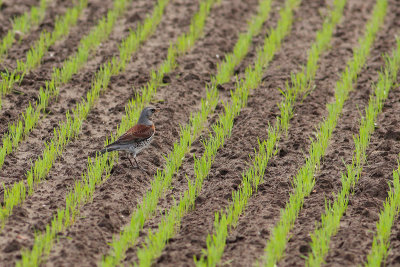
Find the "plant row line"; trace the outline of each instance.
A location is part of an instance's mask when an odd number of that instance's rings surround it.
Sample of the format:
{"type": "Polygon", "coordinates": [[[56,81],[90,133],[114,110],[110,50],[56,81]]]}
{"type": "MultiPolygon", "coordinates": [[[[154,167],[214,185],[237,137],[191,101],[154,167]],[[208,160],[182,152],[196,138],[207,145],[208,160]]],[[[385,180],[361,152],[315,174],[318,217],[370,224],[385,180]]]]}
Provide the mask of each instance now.
{"type": "MultiPolygon", "coordinates": [[[[3,143],[0,149],[0,168],[3,166],[6,155],[10,154],[37,124],[42,114],[49,104],[49,101],[57,97],[59,93],[59,86],[68,82],[85,64],[91,54],[98,48],[101,43],[107,40],[118,18],[122,16],[131,0],[115,0],[113,9],[108,12],[106,17],[101,18],[96,27],[92,29],[88,35],[81,39],[77,53],[66,60],[61,68],[54,69],[51,80],[46,83],[45,89],[40,88],[38,101],[35,108],[30,104],[22,115],[22,119],[10,126],[8,133],[4,135],[2,139],[3,143]]],[[[52,144],[46,144],[46,148],[41,157],[31,166],[31,170],[27,173],[28,181],[33,181],[33,176],[40,180],[47,174],[56,158],[55,148],[60,152],[61,147],[66,145],[62,143],[67,141],[74,136],[71,129],[67,134],[65,127],[59,127],[58,130],[54,129],[54,134],[57,139],[52,141],[52,144]]],[[[4,203],[0,211],[0,222],[3,226],[5,220],[11,213],[14,206],[20,204],[25,198],[25,193],[23,182],[19,182],[9,188],[5,188],[4,203]]],[[[70,119],[69,112],[66,117],[70,119]]],[[[33,192],[33,186],[30,191],[33,192]]]]}
{"type": "Polygon", "coordinates": [[[258,50],[256,59],[253,67],[249,66],[246,70],[244,79],[237,82],[234,93],[232,91],[230,102],[224,104],[224,114],[220,115],[218,121],[211,126],[213,134],[210,134],[209,139],[204,142],[205,150],[201,158],[194,157],[194,166],[195,180],[188,179],[188,189],[182,194],[178,203],[175,202],[171,208],[162,217],[156,232],[149,231],[145,241],[141,248],[138,249],[137,254],[140,266],[150,266],[155,258],[159,256],[165,246],[168,239],[174,236],[184,215],[193,208],[195,200],[201,191],[204,180],[208,175],[217,153],[220,148],[230,136],[233,126],[234,120],[240,113],[242,108],[246,106],[249,93],[261,83],[262,75],[276,52],[280,47],[281,43],[284,38],[290,31],[293,19],[293,12],[300,2],[299,0],[289,0],[281,12],[281,17],[276,28],[271,31],[269,36],[265,40],[264,46],[258,50]]]}
{"type": "Polygon", "coordinates": [[[347,64],[346,69],[342,72],[340,80],[336,83],[335,90],[335,101],[327,105],[328,117],[320,124],[316,139],[311,141],[309,150],[309,154],[304,165],[298,171],[292,182],[294,188],[285,207],[281,212],[280,219],[271,231],[271,237],[265,248],[265,253],[262,259],[263,265],[268,266],[274,266],[277,262],[283,256],[286,245],[289,232],[292,228],[297,217],[303,205],[305,197],[309,195],[315,183],[315,174],[320,166],[321,160],[328,146],[332,133],[336,126],[344,104],[353,88],[353,84],[357,81],[357,76],[362,69],[370,52],[371,47],[378,31],[383,22],[386,13],[387,5],[387,1],[376,1],[371,18],[366,25],[364,36],[359,41],[359,45],[354,51],[353,57],[347,64]]]}
{"type": "Polygon", "coordinates": [[[22,81],[25,74],[30,72],[35,68],[40,65],[42,58],[49,48],[51,46],[58,40],[68,35],[71,27],[72,27],[76,24],[79,17],[87,5],[87,0],[80,0],[77,4],[71,8],[68,9],[62,17],[56,19],[54,28],[52,33],[42,31],[39,38],[26,54],[26,60],[17,60],[17,67],[11,72],[7,71],[0,73],[1,77],[0,86],[0,109],[2,105],[2,96],[9,93],[13,87],[15,83],[18,83],[22,81]]]}
{"type": "Polygon", "coordinates": [[[244,173],[242,183],[238,190],[232,192],[232,202],[224,210],[216,213],[214,223],[214,233],[208,235],[206,241],[207,247],[199,261],[195,263],[198,266],[214,266],[218,265],[222,257],[226,243],[226,239],[231,228],[236,226],[241,215],[246,207],[248,200],[253,194],[257,192],[258,185],[263,182],[264,173],[270,158],[276,154],[277,148],[281,137],[287,130],[294,111],[294,106],[300,94],[307,94],[315,77],[316,72],[319,67],[318,63],[321,53],[330,48],[329,45],[335,28],[342,16],[346,0],[335,0],[333,6],[334,6],[329,17],[323,24],[322,29],[317,32],[315,41],[308,52],[308,58],[305,69],[301,72],[291,76],[291,87],[287,81],[286,85],[286,90],[282,91],[284,99],[279,103],[280,114],[276,119],[274,127],[268,125],[268,136],[267,140],[259,141],[258,151],[254,157],[252,166],[244,173]]]}
{"type": "MultiPolygon", "coordinates": [[[[397,78],[397,72],[400,66],[400,41],[397,41],[397,48],[393,53],[392,58],[386,56],[386,60],[385,69],[379,73],[379,78],[374,91],[374,95],[371,95],[368,105],[365,110],[365,116],[362,116],[358,135],[354,137],[355,148],[353,155],[352,162],[346,165],[346,171],[341,176],[342,187],[333,203],[326,203],[325,208],[325,213],[321,215],[321,220],[320,224],[311,235],[310,251],[306,263],[309,266],[318,266],[322,264],[328,251],[331,237],[336,234],[340,226],[340,221],[347,209],[348,204],[351,191],[353,190],[358,181],[362,171],[363,165],[366,161],[366,151],[369,145],[371,136],[375,129],[375,122],[377,117],[381,111],[384,103],[397,78]]],[[[369,266],[380,266],[382,261],[387,252],[387,248],[384,250],[376,251],[368,260],[369,266]]],[[[390,229],[390,224],[388,224],[386,229],[390,229]]]]}
{"type": "Polygon", "coordinates": [[[21,41],[22,37],[29,32],[32,27],[38,26],[43,20],[48,6],[53,0],[40,0],[39,6],[33,6],[31,9],[20,16],[13,19],[12,22],[12,27],[3,38],[0,45],[0,63],[4,57],[7,53],[7,52],[12,46],[15,41],[21,41]],[[18,40],[16,40],[16,36],[17,32],[20,35],[18,40]]]}

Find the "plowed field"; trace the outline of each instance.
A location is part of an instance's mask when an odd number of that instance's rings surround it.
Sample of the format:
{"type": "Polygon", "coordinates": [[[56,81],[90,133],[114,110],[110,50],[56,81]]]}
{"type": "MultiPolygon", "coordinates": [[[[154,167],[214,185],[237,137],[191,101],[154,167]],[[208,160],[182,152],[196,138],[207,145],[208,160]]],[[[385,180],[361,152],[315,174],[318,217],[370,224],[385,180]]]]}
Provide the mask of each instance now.
{"type": "MultiPolygon", "coordinates": [[[[49,251],[40,256],[39,266],[98,266],[104,257],[113,253],[109,245],[124,230],[147,191],[152,189],[154,176],[166,166],[167,157],[178,141],[182,126],[188,124],[191,116],[200,110],[202,101],[226,54],[232,52],[240,34],[246,32],[251,19],[257,13],[258,0],[222,0],[213,6],[205,20],[203,32],[191,49],[176,58],[176,67],[164,75],[155,95],[149,103],[161,110],[153,116],[156,132],[152,145],[138,155],[138,161],[146,172],[132,168],[125,153],[119,153],[119,160],[113,166],[107,179],[96,185],[92,198],[81,206],[72,223],[59,231],[49,251]]],[[[207,246],[207,235],[213,234],[215,213],[225,209],[232,202],[232,192],[241,187],[243,173],[251,166],[259,142],[268,139],[268,125],[273,125],[280,112],[278,104],[284,98],[280,90],[290,83],[291,74],[301,72],[307,64],[308,52],[333,6],[333,0],[304,0],[294,9],[292,27],[263,73],[260,85],[250,91],[247,104],[235,118],[231,134],[217,152],[194,205],[174,228],[175,232],[152,262],[153,266],[195,266],[194,257],[201,258],[207,246]]],[[[5,220],[0,235],[0,266],[13,266],[22,261],[22,252],[33,250],[35,234],[43,233],[59,209],[65,208],[67,195],[88,169],[88,158],[94,158],[110,134],[115,134],[125,112],[125,105],[137,96],[151,79],[151,71],[156,70],[167,57],[169,48],[181,34],[189,31],[192,18],[203,1],[171,0],[166,5],[159,25],[130,58],[124,71],[112,75],[109,83],[82,122],[79,134],[70,138],[42,181],[35,185],[35,190],[16,206],[5,220]]],[[[280,216],[294,190],[293,178],[309,156],[309,148],[316,135],[319,125],[328,115],[327,104],[335,101],[335,86],[365,31],[365,26],[370,19],[376,2],[372,0],[347,0],[342,17],[333,32],[329,48],[320,55],[319,66],[309,92],[296,99],[289,127],[276,146],[277,151],[268,162],[263,179],[251,196],[237,224],[229,228],[225,246],[219,266],[251,266],[261,262],[273,227],[279,222],[280,216]]],[[[341,177],[352,160],[355,147],[353,137],[359,134],[360,123],[379,77],[379,73],[385,66],[384,54],[391,55],[396,46],[396,37],[400,32],[400,0],[388,0],[386,15],[363,67],[356,80],[330,139],[326,152],[314,176],[315,184],[311,194],[307,196],[288,235],[283,257],[277,262],[277,266],[303,266],[311,251],[311,234],[319,224],[327,201],[333,202],[342,187],[341,177]]],[[[375,130],[371,136],[362,171],[349,196],[348,206],[340,222],[340,227],[330,240],[328,253],[324,257],[324,266],[357,266],[366,263],[376,231],[376,226],[393,178],[393,170],[398,168],[400,148],[400,86],[396,80],[375,123],[375,130]]],[[[67,82],[58,86],[59,95],[51,99],[41,114],[38,123],[6,157],[0,172],[0,200],[6,195],[5,191],[17,182],[26,180],[26,174],[54,136],[54,130],[65,118],[66,113],[86,97],[101,66],[118,54],[121,41],[151,14],[157,0],[132,0],[116,22],[110,36],[94,51],[81,69],[67,82]]],[[[239,79],[246,79],[246,68],[253,65],[266,38],[277,25],[285,1],[276,0],[271,2],[269,17],[251,41],[247,55],[234,69],[234,74],[227,83],[218,85],[219,102],[207,120],[204,129],[191,145],[180,167],[172,176],[172,183],[161,196],[156,209],[145,222],[136,240],[125,252],[121,264],[127,266],[140,262],[138,251],[147,240],[149,231],[156,232],[162,219],[188,188],[188,180],[195,181],[194,156],[199,159],[205,151],[204,143],[214,131],[211,126],[218,121],[239,79]]],[[[21,114],[30,104],[38,101],[39,89],[51,79],[54,68],[60,68],[65,60],[77,51],[79,42],[113,6],[113,1],[88,0],[88,4],[66,37],[56,41],[44,55],[39,66],[25,74],[21,83],[14,85],[11,93],[3,95],[0,113],[0,138],[8,133],[10,124],[23,118],[21,114]]],[[[62,16],[76,1],[54,0],[48,5],[44,19],[19,41],[15,41],[1,62],[1,71],[14,70],[43,31],[52,32],[57,17],[62,16]]],[[[11,20],[40,2],[31,0],[4,0],[0,10],[0,35],[2,39],[12,26],[11,20]]],[[[396,213],[389,240],[389,250],[382,264],[388,266],[400,265],[400,219],[396,213]]]]}

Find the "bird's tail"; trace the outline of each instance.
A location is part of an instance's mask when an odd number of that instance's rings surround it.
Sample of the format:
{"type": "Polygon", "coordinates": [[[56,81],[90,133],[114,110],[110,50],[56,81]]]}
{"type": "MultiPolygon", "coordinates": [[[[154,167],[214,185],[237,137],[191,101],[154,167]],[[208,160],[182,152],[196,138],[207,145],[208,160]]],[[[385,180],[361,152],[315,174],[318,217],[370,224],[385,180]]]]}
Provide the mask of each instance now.
{"type": "Polygon", "coordinates": [[[119,147],[112,144],[106,147],[101,150],[100,149],[100,154],[103,154],[107,152],[111,152],[117,150],[118,150],[119,147]]]}

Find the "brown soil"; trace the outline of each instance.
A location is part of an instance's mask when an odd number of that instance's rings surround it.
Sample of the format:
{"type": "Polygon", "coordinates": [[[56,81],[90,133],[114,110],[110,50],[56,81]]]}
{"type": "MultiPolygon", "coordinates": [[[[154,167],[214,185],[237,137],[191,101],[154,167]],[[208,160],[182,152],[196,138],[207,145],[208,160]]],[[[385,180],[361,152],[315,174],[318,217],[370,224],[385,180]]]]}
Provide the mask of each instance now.
{"type": "MultiPolygon", "coordinates": [[[[133,169],[123,153],[108,179],[97,188],[92,202],[84,206],[74,225],[60,235],[49,256],[46,266],[94,266],[109,249],[108,243],[129,221],[132,212],[150,186],[150,182],[157,169],[161,169],[165,162],[163,155],[168,155],[179,135],[179,126],[188,122],[189,113],[199,111],[201,98],[205,96],[205,88],[223,56],[232,50],[239,33],[245,31],[250,16],[256,13],[257,1],[224,0],[211,11],[205,27],[204,35],[190,52],[179,59],[177,69],[164,78],[167,85],[159,88],[153,104],[163,109],[155,118],[157,134],[151,146],[137,158],[149,175],[133,169]]],[[[332,1],[303,0],[301,6],[296,10],[293,29],[274,58],[264,76],[262,85],[251,93],[248,104],[236,119],[232,135],[220,149],[194,209],[184,217],[177,235],[169,241],[155,265],[180,266],[193,265],[193,256],[200,257],[208,233],[213,231],[214,213],[228,205],[231,200],[231,193],[241,183],[241,173],[250,166],[249,155],[253,155],[258,139],[265,139],[267,123],[274,121],[279,112],[277,104],[282,98],[277,88],[282,88],[292,72],[298,72],[307,59],[307,50],[314,40],[332,1]]],[[[124,74],[113,77],[109,86],[83,124],[81,134],[69,144],[44,181],[38,187],[34,195],[28,198],[24,204],[16,208],[0,235],[0,266],[12,266],[21,257],[19,249],[32,247],[34,231],[44,229],[57,209],[64,206],[66,194],[86,169],[87,158],[102,147],[106,136],[115,131],[125,111],[124,106],[148,80],[150,70],[156,68],[166,56],[169,44],[180,34],[188,30],[190,19],[198,7],[198,1],[171,0],[156,33],[135,53],[124,74]]],[[[222,262],[234,266],[251,266],[254,260],[261,256],[271,229],[275,225],[292,189],[291,180],[303,163],[317,125],[327,115],[326,104],[333,100],[335,84],[349,59],[371,13],[374,1],[348,0],[343,19],[334,33],[331,50],[322,55],[315,82],[315,90],[302,102],[298,104],[287,135],[280,141],[278,154],[269,162],[264,180],[258,191],[249,201],[245,212],[229,235],[222,262]]],[[[377,73],[383,65],[382,53],[389,52],[395,45],[395,36],[399,27],[400,3],[395,0],[390,0],[385,25],[378,35],[370,56],[344,109],[316,180],[315,190],[307,199],[291,233],[285,256],[278,266],[304,265],[304,258],[309,250],[310,235],[324,210],[325,198],[333,200],[332,194],[341,189],[340,175],[344,168],[343,162],[350,162],[354,145],[352,136],[358,133],[359,112],[363,112],[372,91],[371,82],[377,82],[377,73]]],[[[337,234],[332,240],[326,262],[327,266],[346,266],[362,264],[371,247],[372,238],[382,203],[387,195],[388,185],[400,150],[397,112],[400,108],[398,87],[391,91],[377,123],[377,127],[368,150],[368,160],[337,234]]],[[[127,10],[110,37],[90,59],[88,63],[69,83],[61,87],[58,99],[52,102],[37,128],[22,142],[17,151],[8,156],[0,173],[0,182],[8,186],[24,178],[32,163],[42,152],[45,142],[53,136],[53,129],[64,116],[65,112],[75,106],[90,88],[93,75],[100,65],[118,53],[118,44],[152,9],[156,1],[136,0],[127,10]]],[[[111,1],[92,0],[67,38],[61,40],[46,54],[40,67],[25,77],[24,81],[16,87],[16,92],[4,97],[4,106],[0,114],[0,134],[4,134],[8,124],[16,120],[29,101],[35,100],[39,89],[50,76],[53,68],[61,65],[62,61],[75,52],[80,39],[86,35],[111,6],[111,1]]],[[[160,202],[158,212],[145,226],[139,237],[138,246],[142,243],[149,229],[156,229],[163,213],[187,187],[186,176],[193,179],[193,155],[202,155],[203,147],[201,140],[208,137],[208,130],[193,144],[171,186],[160,202]]],[[[37,39],[42,29],[51,30],[54,25],[54,17],[64,12],[71,1],[55,1],[42,24],[11,50],[3,65],[15,68],[15,60],[23,58],[31,43],[37,39]]],[[[276,25],[281,1],[274,1],[270,16],[259,36],[254,39],[249,54],[235,70],[239,77],[243,76],[245,68],[254,61],[257,47],[261,45],[270,28],[276,25]]],[[[392,249],[387,260],[388,265],[400,264],[400,228],[396,219],[391,239],[392,249]]],[[[0,17],[1,22],[28,9],[39,1],[24,0],[18,8],[5,1],[0,17]]],[[[227,100],[235,81],[219,87],[221,98],[227,100]]],[[[137,246],[128,250],[125,263],[129,264],[136,259],[137,246]]],[[[208,119],[210,125],[217,120],[224,107],[219,103],[215,114],[208,119]]],[[[5,22],[0,29],[0,36],[11,26],[5,22]]]]}

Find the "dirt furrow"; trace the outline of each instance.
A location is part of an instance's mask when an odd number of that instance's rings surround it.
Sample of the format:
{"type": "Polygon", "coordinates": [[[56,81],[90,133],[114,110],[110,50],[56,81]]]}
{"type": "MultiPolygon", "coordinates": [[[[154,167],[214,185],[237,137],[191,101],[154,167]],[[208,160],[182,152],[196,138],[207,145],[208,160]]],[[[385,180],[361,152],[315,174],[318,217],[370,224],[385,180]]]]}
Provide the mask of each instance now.
{"type": "MultiPolygon", "coordinates": [[[[18,119],[22,111],[27,107],[29,102],[35,103],[38,98],[39,88],[45,85],[45,81],[50,80],[53,68],[62,66],[63,62],[71,55],[76,53],[80,39],[88,34],[102,16],[106,15],[108,9],[112,8],[112,1],[89,0],[87,8],[83,11],[77,22],[76,26],[72,27],[68,36],[56,42],[42,58],[41,65],[24,76],[24,78],[20,84],[15,84],[11,93],[3,97],[2,109],[0,112],[0,137],[8,130],[8,124],[12,123],[18,119]]],[[[48,7],[49,11],[39,28],[33,30],[23,41],[20,45],[13,46],[9,51],[9,55],[2,64],[5,67],[11,70],[15,69],[17,65],[17,60],[26,60],[26,54],[32,45],[34,45],[42,30],[52,32],[55,22],[55,17],[65,14],[66,9],[72,6],[72,1],[62,1],[59,3],[56,1],[48,7]]],[[[77,97],[82,95],[74,93],[77,97]]]]}
{"type": "MultiPolygon", "coordinates": [[[[146,11],[151,10],[155,1],[136,1],[129,6],[126,15],[118,21],[109,39],[101,45],[95,54],[93,55],[80,72],[73,76],[70,82],[60,87],[60,93],[57,100],[50,104],[36,128],[30,133],[26,140],[21,143],[16,151],[6,157],[3,169],[0,172],[1,181],[7,186],[11,185],[16,181],[24,179],[26,171],[30,169],[31,163],[41,155],[44,148],[44,142],[50,140],[53,136],[53,130],[58,124],[59,120],[64,120],[66,111],[70,110],[76,106],[91,88],[91,83],[98,68],[104,63],[111,59],[113,56],[118,54],[118,45],[122,39],[129,34],[129,29],[134,29],[137,23],[145,17],[146,11]]],[[[45,71],[49,73],[49,78],[53,67],[49,66],[45,71]]]]}
{"type": "MultiPolygon", "coordinates": [[[[284,86],[284,82],[289,76],[291,71],[299,70],[299,65],[306,60],[306,49],[310,44],[316,30],[323,20],[321,15],[326,13],[324,2],[304,1],[295,13],[295,20],[292,32],[283,43],[282,47],[271,64],[265,75],[263,85],[253,91],[249,99],[248,107],[244,109],[235,121],[231,138],[227,140],[225,145],[218,153],[208,179],[204,181],[203,191],[197,199],[195,209],[184,218],[179,231],[175,238],[171,239],[162,255],[158,260],[159,265],[179,266],[193,262],[193,255],[200,256],[201,249],[206,247],[205,241],[207,234],[212,231],[214,213],[227,205],[231,199],[231,192],[238,187],[241,181],[241,174],[248,166],[249,157],[257,143],[257,137],[261,139],[266,138],[266,124],[275,118],[278,113],[277,103],[282,99],[277,88],[284,86]]],[[[193,145],[192,149],[197,155],[201,155],[203,148],[201,142],[193,145]]],[[[181,173],[193,176],[193,161],[189,170],[183,169],[181,173]]],[[[224,94],[233,88],[233,84],[224,86],[222,94],[224,94]]],[[[248,57],[242,65],[246,66],[253,61],[255,57],[248,57]]],[[[234,259],[231,263],[237,264],[236,257],[243,257],[243,255],[236,254],[228,257],[234,259]]],[[[253,253],[250,246],[245,248],[246,255],[253,253]]],[[[180,187],[186,187],[184,175],[179,175],[183,177],[180,187]]],[[[258,44],[262,44],[263,38],[258,38],[258,44]]],[[[179,185],[175,185],[175,190],[179,189],[179,185]]]]}

